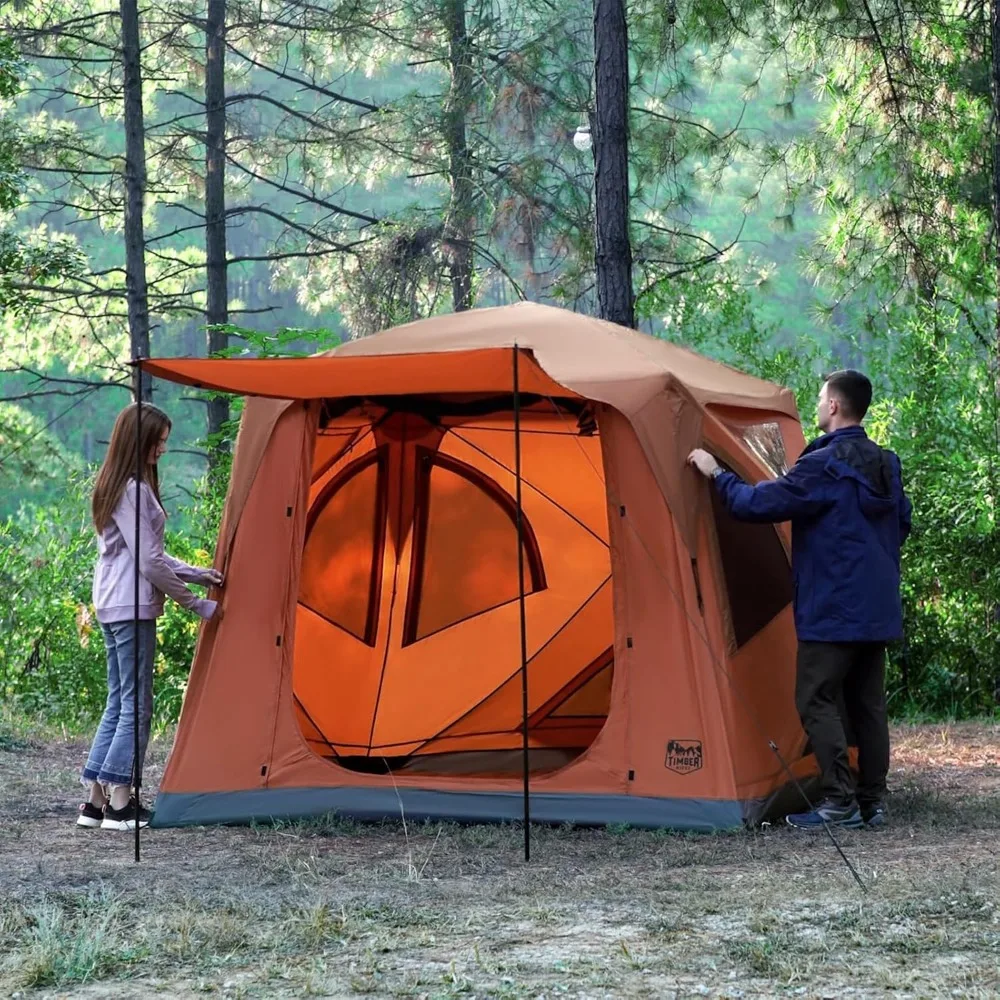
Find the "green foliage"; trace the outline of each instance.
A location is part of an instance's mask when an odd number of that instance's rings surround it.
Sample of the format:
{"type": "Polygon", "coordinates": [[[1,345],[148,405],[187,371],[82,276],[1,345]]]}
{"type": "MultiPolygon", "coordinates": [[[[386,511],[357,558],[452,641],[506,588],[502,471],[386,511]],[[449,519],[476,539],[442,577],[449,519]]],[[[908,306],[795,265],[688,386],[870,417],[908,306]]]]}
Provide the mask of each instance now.
{"type": "Polygon", "coordinates": [[[12,514],[23,504],[30,506],[52,501],[61,495],[66,476],[81,470],[83,464],[78,453],[66,448],[45,426],[42,419],[11,403],[0,402],[0,519],[12,514]]]}
{"type": "Polygon", "coordinates": [[[79,270],[82,265],[82,257],[74,242],[63,238],[47,239],[44,230],[26,236],[8,229],[6,215],[19,206],[25,182],[22,165],[26,142],[23,128],[5,109],[5,105],[17,96],[21,88],[21,78],[24,68],[12,38],[0,38],[0,318],[26,310],[35,299],[23,286],[34,287],[56,281],[79,270]]]}
{"type": "MultiPolygon", "coordinates": [[[[961,313],[915,307],[893,311],[889,330],[879,332],[867,346],[864,360],[875,387],[875,400],[866,422],[871,437],[900,455],[906,488],[914,506],[914,530],[902,553],[903,591],[906,640],[890,651],[889,702],[894,715],[968,716],[995,711],[1000,683],[1000,552],[997,512],[1000,464],[994,364],[961,313]]],[[[748,291],[691,281],[666,312],[673,337],[715,358],[794,389],[808,438],[822,372],[837,367],[838,361],[810,337],[786,347],[776,346],[774,332],[757,324],[748,291]]]]}
{"type": "MultiPolygon", "coordinates": [[[[0,551],[4,552],[0,578],[0,699],[17,704],[24,712],[77,726],[95,721],[102,710],[107,692],[104,642],[90,599],[97,544],[89,517],[89,478],[70,477],[61,502],[0,522],[0,551]]],[[[178,719],[200,620],[169,600],[159,624],[155,672],[155,725],[162,725],[178,719]]],[[[192,564],[210,565],[215,543],[214,534],[225,493],[216,480],[201,494],[189,520],[199,529],[190,533],[167,532],[167,551],[192,564]]]]}
{"type": "Polygon", "coordinates": [[[96,717],[106,696],[103,644],[89,607],[96,548],[87,513],[84,480],[69,480],[64,503],[34,510],[0,525],[0,549],[5,553],[0,572],[0,691],[4,700],[16,699],[29,713],[76,722],[96,717]]]}
{"type": "MultiPolygon", "coordinates": [[[[810,426],[820,371],[849,364],[867,367],[878,387],[871,432],[901,455],[915,505],[915,532],[903,556],[908,643],[893,653],[891,684],[895,712],[970,713],[995,705],[998,588],[995,504],[998,457],[994,355],[997,276],[990,259],[988,29],[985,6],[930,0],[884,10],[876,4],[806,0],[795,5],[630,2],[631,65],[630,176],[637,306],[642,327],[791,388],[810,426]]],[[[570,2],[506,10],[463,4],[471,75],[461,94],[451,60],[450,5],[428,0],[402,7],[364,1],[247,10],[228,32],[227,86],[232,95],[227,196],[231,316],[258,314],[277,334],[231,325],[228,355],[289,356],[332,347],[346,329],[355,336],[452,307],[451,275],[466,243],[473,247],[473,298],[479,306],[525,296],[594,310],[593,160],[570,140],[593,107],[591,15],[570,2]],[[452,142],[459,124],[465,128],[466,159],[452,142]],[[319,313],[323,330],[303,329],[319,313]]],[[[114,67],[98,80],[87,61],[116,50],[114,5],[75,7],[59,3],[3,14],[45,61],[21,60],[11,40],[0,44],[0,368],[29,364],[52,376],[120,374],[125,339],[121,228],[121,80],[114,67]]],[[[0,687],[56,719],[92,718],[103,695],[103,659],[99,633],[86,618],[94,550],[81,471],[97,461],[123,390],[96,392],[66,418],[59,395],[24,400],[27,375],[0,373],[0,396],[18,397],[20,408],[0,405],[1,506],[0,687]]],[[[145,26],[149,271],[155,354],[201,354],[203,165],[201,7],[171,0],[145,26]]],[[[224,453],[203,479],[204,456],[182,453],[202,438],[203,394],[158,385],[156,398],[176,420],[164,480],[173,552],[204,563],[215,545],[241,402],[216,441],[224,453]],[[191,503],[177,500],[196,483],[191,503]]],[[[198,622],[170,604],[160,627],[158,718],[174,718],[180,703],[198,622]]]]}
{"type": "Polygon", "coordinates": [[[914,504],[914,532],[902,555],[906,643],[895,652],[891,704],[896,713],[920,711],[941,715],[967,715],[994,709],[1000,689],[1000,544],[996,509],[1000,463],[994,366],[982,346],[959,315],[919,309],[901,317],[893,339],[872,351],[871,370],[883,392],[868,419],[872,435],[901,455],[907,488],[914,504]]]}
{"type": "Polygon", "coordinates": [[[824,368],[824,350],[818,338],[802,335],[791,343],[783,343],[778,330],[762,321],[756,308],[754,283],[746,281],[746,272],[755,269],[752,261],[745,269],[725,268],[711,275],[696,271],[660,288],[647,304],[661,317],[664,338],[681,344],[741,370],[792,389],[808,436],[818,390],[817,377],[824,368]]]}
{"type": "MultiPolygon", "coordinates": [[[[102,634],[90,600],[96,545],[89,514],[90,479],[80,459],[40,432],[41,422],[15,407],[0,408],[0,457],[10,456],[0,471],[0,484],[27,475],[50,491],[0,523],[0,653],[0,699],[15,700],[28,713],[77,725],[92,722],[102,709],[106,692],[106,668],[102,634]],[[12,452],[33,434],[38,440],[12,456],[12,452]]],[[[228,450],[197,484],[192,498],[169,519],[165,546],[172,555],[196,565],[212,564],[231,469],[231,455],[228,450]]],[[[157,633],[155,722],[161,726],[178,718],[199,628],[199,619],[168,600],[157,633]]],[[[285,329],[269,334],[233,325],[226,331],[247,346],[229,348],[224,355],[299,356],[334,346],[340,337],[327,329],[285,329]]],[[[219,438],[230,449],[238,427],[239,406],[219,438]]],[[[173,480],[177,456],[164,461],[165,490],[173,480]]]]}
{"type": "MultiPolygon", "coordinates": [[[[17,126],[7,114],[0,117],[0,211],[9,211],[18,205],[23,178],[19,157],[21,149],[21,137],[17,126]]],[[[0,102],[7,102],[16,97],[21,88],[20,77],[23,67],[18,55],[16,46],[12,39],[4,38],[0,40],[0,102]]]]}
{"type": "Polygon", "coordinates": [[[250,356],[259,358],[278,357],[302,357],[332,349],[341,342],[341,335],[335,331],[327,328],[297,328],[283,327],[274,332],[257,330],[233,324],[227,324],[216,328],[226,332],[230,339],[242,340],[244,347],[233,345],[218,353],[219,357],[233,357],[250,356]]]}

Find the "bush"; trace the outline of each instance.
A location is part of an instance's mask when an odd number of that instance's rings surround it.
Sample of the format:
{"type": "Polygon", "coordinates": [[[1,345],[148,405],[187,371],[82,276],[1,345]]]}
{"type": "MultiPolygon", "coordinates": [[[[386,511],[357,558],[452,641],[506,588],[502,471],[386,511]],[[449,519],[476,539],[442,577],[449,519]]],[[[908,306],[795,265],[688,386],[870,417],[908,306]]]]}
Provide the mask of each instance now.
{"type": "MultiPolygon", "coordinates": [[[[1000,698],[1000,548],[996,510],[1000,475],[1000,417],[992,355],[960,312],[913,306],[890,313],[883,329],[873,332],[861,352],[875,389],[875,400],[866,422],[870,436],[901,457],[906,488],[914,506],[913,533],[904,548],[902,562],[905,641],[890,650],[888,693],[891,712],[898,716],[960,717],[995,712],[1000,698]]],[[[807,438],[817,430],[813,423],[820,373],[843,365],[815,339],[803,338],[793,344],[776,347],[777,333],[757,324],[749,295],[733,286],[700,297],[695,286],[672,305],[667,328],[673,339],[758,376],[784,384],[795,392],[807,438]]]]}
{"type": "MultiPolygon", "coordinates": [[[[57,501],[32,507],[27,504],[0,525],[0,700],[27,713],[77,728],[91,725],[102,712],[107,692],[104,644],[91,602],[92,577],[97,552],[88,506],[93,474],[77,470],[64,484],[57,501]]],[[[211,449],[223,449],[196,490],[192,502],[167,521],[166,549],[173,555],[196,565],[211,565],[231,469],[231,448],[238,426],[243,400],[233,399],[231,420],[221,433],[204,443],[211,449]]],[[[155,675],[154,726],[174,723],[179,716],[199,628],[199,619],[168,599],[159,622],[155,675]]],[[[337,338],[328,330],[282,330],[274,335],[228,327],[260,356],[296,355],[330,346],[337,338]]]]}
{"type": "Polygon", "coordinates": [[[906,642],[893,651],[890,697],[894,713],[959,716],[995,711],[1000,677],[998,614],[1000,610],[1000,544],[996,508],[1000,462],[997,401],[992,363],[986,350],[958,317],[920,311],[903,317],[891,340],[872,353],[871,369],[883,395],[869,417],[870,433],[901,456],[908,493],[914,504],[914,532],[903,553],[903,589],[906,642]]]}
{"type": "MultiPolygon", "coordinates": [[[[68,482],[63,501],[0,523],[0,636],[0,694],[6,703],[15,702],[22,711],[77,728],[92,724],[103,709],[106,696],[106,661],[102,634],[91,603],[91,588],[97,547],[89,513],[90,480],[79,477],[68,482]]],[[[178,719],[200,620],[168,599],[159,623],[155,675],[154,725],[162,726],[178,719]]],[[[210,565],[211,551],[201,530],[197,535],[168,532],[167,550],[187,562],[210,565]]],[[[188,520],[195,524],[218,524],[218,489],[204,491],[188,520]]]]}
{"type": "Polygon", "coordinates": [[[73,724],[92,719],[101,711],[106,694],[104,651],[99,629],[95,628],[90,607],[90,593],[96,548],[83,494],[82,480],[70,481],[64,503],[35,509],[0,524],[0,549],[4,554],[0,567],[0,689],[6,702],[15,698],[25,711],[73,724]]]}
{"type": "MultiPolygon", "coordinates": [[[[866,364],[877,391],[867,424],[872,437],[899,453],[914,509],[914,531],[903,552],[903,589],[906,641],[890,651],[889,703],[895,716],[965,716],[996,711],[1000,633],[1000,555],[996,511],[1000,465],[997,401],[989,353],[958,315],[912,309],[893,317],[888,331],[872,338],[865,351],[866,364]]],[[[106,692],[103,642],[89,603],[95,546],[88,510],[89,483],[80,476],[69,481],[63,501],[0,523],[0,694],[29,712],[72,725],[91,724],[101,710],[106,692]]],[[[820,371],[837,363],[816,339],[776,347],[774,333],[756,324],[748,295],[733,287],[705,302],[694,285],[676,307],[668,332],[697,350],[794,389],[809,436],[820,371]]],[[[175,721],[180,713],[199,621],[168,600],[158,631],[155,721],[160,725],[175,721]]],[[[215,543],[230,470],[226,455],[203,482],[192,504],[169,522],[167,549],[188,562],[208,565],[215,543]]]]}

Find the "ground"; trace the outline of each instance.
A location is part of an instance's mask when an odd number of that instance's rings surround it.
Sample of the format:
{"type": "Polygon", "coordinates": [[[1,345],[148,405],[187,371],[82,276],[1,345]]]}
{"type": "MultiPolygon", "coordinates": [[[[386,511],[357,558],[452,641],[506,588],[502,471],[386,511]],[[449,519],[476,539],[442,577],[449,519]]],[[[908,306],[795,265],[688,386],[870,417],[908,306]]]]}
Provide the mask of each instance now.
{"type": "MultiPolygon", "coordinates": [[[[0,734],[0,985],[0,996],[114,998],[216,994],[226,997],[718,997],[1000,997],[1000,724],[896,728],[891,783],[891,829],[841,833],[841,845],[868,890],[863,894],[828,838],[775,827],[736,835],[698,836],[623,830],[532,829],[532,863],[522,859],[522,832],[516,826],[362,825],[339,821],[270,827],[148,831],[140,866],[133,863],[132,836],[74,827],[83,743],[0,734]]],[[[150,783],[159,776],[168,744],[164,738],[153,745],[150,783]]]]}

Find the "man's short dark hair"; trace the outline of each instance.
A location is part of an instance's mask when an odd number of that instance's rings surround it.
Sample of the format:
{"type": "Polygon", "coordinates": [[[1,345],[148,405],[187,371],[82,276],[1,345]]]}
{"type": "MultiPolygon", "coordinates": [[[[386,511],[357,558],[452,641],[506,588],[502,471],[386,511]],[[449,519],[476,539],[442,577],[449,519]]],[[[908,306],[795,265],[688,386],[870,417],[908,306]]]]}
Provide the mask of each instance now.
{"type": "Polygon", "coordinates": [[[835,393],[841,401],[845,415],[859,422],[864,418],[871,403],[873,391],[870,380],[861,372],[851,369],[835,371],[826,377],[825,383],[828,387],[828,393],[835,393]]]}

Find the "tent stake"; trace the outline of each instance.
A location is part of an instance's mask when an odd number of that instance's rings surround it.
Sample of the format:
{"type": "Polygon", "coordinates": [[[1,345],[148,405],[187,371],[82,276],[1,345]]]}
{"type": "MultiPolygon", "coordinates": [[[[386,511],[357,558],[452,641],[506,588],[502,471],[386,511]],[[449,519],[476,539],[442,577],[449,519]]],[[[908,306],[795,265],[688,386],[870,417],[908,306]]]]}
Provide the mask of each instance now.
{"type": "Polygon", "coordinates": [[[518,557],[518,568],[522,697],[523,753],[523,798],[524,852],[525,862],[530,861],[530,836],[529,767],[529,738],[528,723],[529,707],[528,688],[524,564],[520,422],[520,390],[519,383],[518,348],[516,343],[513,348],[513,398],[516,502],[516,530],[518,557]]]}
{"type": "Polygon", "coordinates": [[[139,812],[140,808],[139,731],[139,699],[140,593],[140,571],[139,567],[141,486],[143,479],[143,459],[141,442],[142,412],[142,377],[141,360],[137,358],[134,363],[136,413],[135,476],[134,595],[133,719],[134,735],[133,745],[134,819],[134,842],[135,862],[140,863],[140,827],[139,812]]]}

